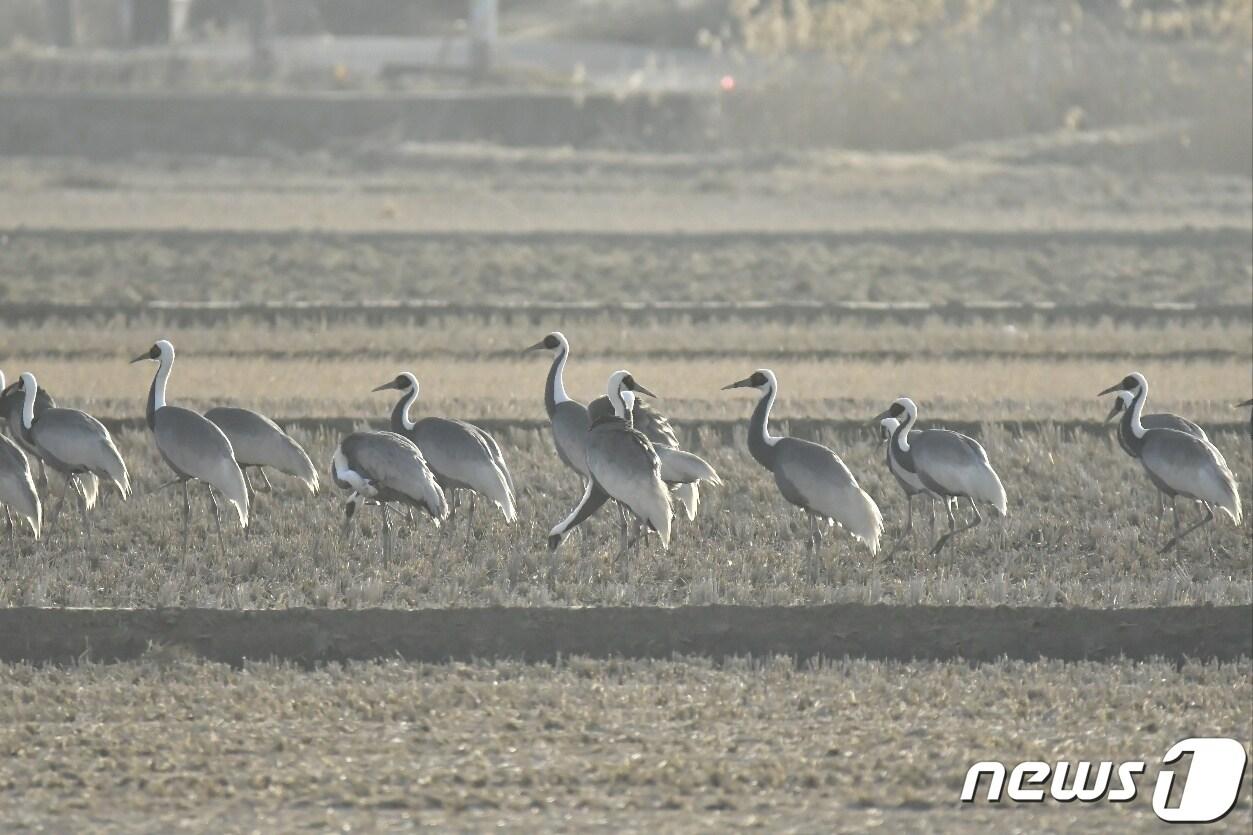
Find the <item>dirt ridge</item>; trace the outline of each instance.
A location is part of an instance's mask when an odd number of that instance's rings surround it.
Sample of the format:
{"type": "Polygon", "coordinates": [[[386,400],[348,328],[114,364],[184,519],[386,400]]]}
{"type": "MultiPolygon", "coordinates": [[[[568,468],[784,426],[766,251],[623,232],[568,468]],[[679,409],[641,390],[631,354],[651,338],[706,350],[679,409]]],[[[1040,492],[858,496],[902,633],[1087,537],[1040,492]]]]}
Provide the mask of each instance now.
{"type": "Polygon", "coordinates": [[[1188,658],[1226,661],[1253,656],[1253,606],[1200,606],[1102,610],[1072,608],[842,605],[789,607],[718,606],[684,607],[389,609],[340,610],[296,608],[283,610],[15,608],[0,610],[0,661],[63,665],[85,659],[112,662],[138,658],[154,646],[177,647],[211,660],[239,665],[245,660],[281,659],[303,664],[394,658],[423,661],[514,659],[543,663],[565,656],[662,658],[680,655],[714,657],[790,655],[797,659],[853,657],[899,661],[961,659],[978,662],[1012,659],[1106,660],[1163,658],[1179,663],[1188,658]]]}

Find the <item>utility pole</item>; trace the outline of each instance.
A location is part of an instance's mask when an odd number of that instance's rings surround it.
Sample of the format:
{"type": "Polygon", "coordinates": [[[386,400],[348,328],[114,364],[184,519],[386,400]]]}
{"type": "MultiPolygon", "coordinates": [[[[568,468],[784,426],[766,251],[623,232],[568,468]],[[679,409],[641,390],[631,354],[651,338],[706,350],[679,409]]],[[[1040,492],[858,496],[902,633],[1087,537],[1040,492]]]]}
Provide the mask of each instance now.
{"type": "Polygon", "coordinates": [[[482,78],[492,69],[498,33],[498,0],[469,0],[470,4],[469,24],[470,46],[470,70],[475,77],[482,78]]]}

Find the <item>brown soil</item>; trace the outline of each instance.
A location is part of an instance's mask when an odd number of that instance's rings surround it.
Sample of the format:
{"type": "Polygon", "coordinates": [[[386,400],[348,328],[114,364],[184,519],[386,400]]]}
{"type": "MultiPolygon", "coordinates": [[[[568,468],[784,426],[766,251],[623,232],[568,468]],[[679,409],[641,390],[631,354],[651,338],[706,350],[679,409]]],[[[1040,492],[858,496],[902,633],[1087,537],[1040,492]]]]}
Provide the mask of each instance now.
{"type": "Polygon", "coordinates": [[[1184,658],[1228,660],[1253,656],[1253,606],[1185,607],[1112,610],[1050,608],[920,607],[839,605],[807,607],[553,608],[491,608],[428,610],[358,610],[293,609],[266,611],[231,611],[204,609],[112,610],[16,608],[0,611],[0,662],[69,663],[82,658],[108,662],[139,658],[151,645],[180,646],[208,659],[236,664],[248,659],[283,659],[303,663],[392,658],[424,661],[515,659],[544,662],[567,656],[657,658],[687,655],[715,657],[789,655],[798,659],[854,657],[888,660],[966,660],[977,662],[1011,659],[1105,660],[1163,658],[1181,662],[1184,658]]]}

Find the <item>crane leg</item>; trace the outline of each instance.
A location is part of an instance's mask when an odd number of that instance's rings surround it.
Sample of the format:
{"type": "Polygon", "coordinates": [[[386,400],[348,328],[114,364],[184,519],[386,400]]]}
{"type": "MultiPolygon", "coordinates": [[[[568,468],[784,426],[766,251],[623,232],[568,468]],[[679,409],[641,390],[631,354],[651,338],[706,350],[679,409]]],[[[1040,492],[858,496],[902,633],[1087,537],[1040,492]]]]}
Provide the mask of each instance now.
{"type": "Polygon", "coordinates": [[[1158,511],[1154,535],[1154,544],[1160,543],[1161,527],[1165,517],[1166,511],[1166,496],[1158,490],[1157,495],[1157,501],[1158,511]]]}
{"type": "Polygon", "coordinates": [[[356,509],[356,495],[350,496],[344,507],[344,520],[341,532],[341,537],[346,540],[350,540],[353,530],[352,522],[356,509]]]}
{"type": "Polygon", "coordinates": [[[392,557],[392,529],[385,502],[380,502],[379,506],[383,516],[382,531],[384,558],[384,563],[390,565],[392,557]]]}
{"type": "Polygon", "coordinates": [[[17,545],[14,522],[9,508],[6,505],[5,510],[7,533],[11,548],[15,556],[17,553],[17,545]]]}
{"type": "Polygon", "coordinates": [[[1197,522],[1192,525],[1182,532],[1177,534],[1159,550],[1158,554],[1163,554],[1178,546],[1179,542],[1185,537],[1202,526],[1210,522],[1215,518],[1212,510],[1208,504],[1204,505],[1205,511],[1205,515],[1197,522]]]}
{"type": "Polygon", "coordinates": [[[206,482],[206,487],[210,503],[212,508],[221,554],[224,560],[226,555],[221,523],[221,516],[220,507],[212,487],[206,482]]]}
{"type": "Polygon", "coordinates": [[[473,519],[475,508],[475,494],[470,492],[468,500],[468,506],[466,526],[465,548],[469,547],[473,533],[473,519]]]}
{"type": "Polygon", "coordinates": [[[182,480],[183,506],[183,518],[184,522],[183,541],[183,551],[186,552],[189,545],[191,506],[188,484],[186,480],[182,480]]]}
{"type": "Polygon", "coordinates": [[[969,499],[974,516],[973,520],[957,528],[953,509],[954,505],[959,506],[956,500],[949,508],[950,530],[937,541],[931,552],[931,556],[937,556],[948,541],[955,535],[969,530],[979,525],[983,519],[974,500],[969,499]]]}
{"type": "Polygon", "coordinates": [[[263,467],[258,467],[257,471],[265,487],[265,493],[273,493],[274,489],[263,467]]]}
{"type": "Polygon", "coordinates": [[[62,493],[49,518],[47,523],[50,530],[55,529],[55,526],[67,497],[70,487],[70,481],[67,477],[62,493]]]}
{"type": "Polygon", "coordinates": [[[91,524],[88,513],[86,495],[82,486],[76,475],[71,480],[79,500],[80,511],[86,537],[90,540],[91,536],[91,524]]]}
{"type": "Polygon", "coordinates": [[[891,561],[893,557],[912,533],[913,517],[913,494],[907,497],[907,523],[905,527],[891,551],[885,556],[884,561],[891,561]]]}

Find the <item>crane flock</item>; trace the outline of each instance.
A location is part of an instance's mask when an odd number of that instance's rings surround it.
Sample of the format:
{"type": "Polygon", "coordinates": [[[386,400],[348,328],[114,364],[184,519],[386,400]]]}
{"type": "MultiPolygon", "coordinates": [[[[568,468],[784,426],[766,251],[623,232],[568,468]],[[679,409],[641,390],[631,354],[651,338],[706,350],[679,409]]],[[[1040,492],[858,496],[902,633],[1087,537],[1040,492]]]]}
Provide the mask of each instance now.
{"type": "MultiPolygon", "coordinates": [[[[708,462],[682,447],[670,420],[642,398],[656,396],[625,369],[609,374],[605,394],[585,405],[569,397],[563,380],[571,345],[563,334],[554,331],[525,351],[552,351],[543,397],[558,458],[582,483],[581,499],[548,533],[548,548],[556,550],[571,531],[613,499],[622,518],[619,556],[655,533],[663,550],[672,542],[676,500],[690,522],[698,515],[701,485],[722,486],[722,479],[708,462]]],[[[412,416],[420,388],[417,378],[406,370],[372,390],[399,392],[387,431],[355,431],[337,443],[329,467],[332,483],[345,494],[343,534],[348,538],[357,509],[365,503],[380,508],[385,557],[392,553],[392,515],[425,512],[437,526],[452,522],[465,493],[467,542],[472,531],[476,497],[496,506],[507,525],[518,522],[517,491],[500,445],[486,430],[464,420],[412,416]]],[[[252,410],[226,405],[201,413],[167,403],[167,389],[175,358],[174,345],[162,338],[131,362],[157,362],[144,413],[157,450],[174,475],[153,491],[182,487],[184,550],[190,542],[190,482],[204,484],[223,554],[220,497],[233,510],[241,529],[248,530],[255,490],[248,474],[252,469],[270,492],[267,468],[293,476],[315,496],[321,491],[318,473],[306,451],[274,421],[252,410]]],[[[130,474],[107,428],[86,412],[60,406],[29,371],[8,387],[0,373],[0,421],[12,437],[0,436],[0,496],[11,540],[16,536],[14,517],[26,523],[36,541],[56,520],[71,489],[76,493],[87,537],[102,483],[113,488],[124,501],[131,496],[130,474]],[[45,519],[41,494],[49,496],[48,469],[64,481],[54,511],[45,519]]],[[[1124,452],[1138,461],[1159,495],[1158,532],[1169,500],[1174,518],[1174,536],[1160,549],[1164,554],[1203,525],[1210,535],[1217,510],[1238,526],[1243,518],[1236,480],[1220,451],[1198,425],[1174,414],[1145,414],[1149,383],[1141,373],[1133,373],[1099,393],[1116,397],[1106,421],[1118,417],[1117,440],[1124,452]],[[1183,529],[1178,499],[1195,502],[1203,516],[1183,529]]],[[[886,444],[886,466],[907,497],[909,518],[888,559],[912,536],[914,497],[931,500],[931,556],[937,556],[954,537],[983,523],[982,503],[1004,518],[1010,512],[1005,489],[984,448],[974,438],[942,428],[917,429],[918,409],[912,398],[899,397],[874,419],[886,444]],[[949,529],[936,538],[935,501],[943,501],[949,529]],[[970,518],[958,523],[961,499],[969,503],[970,518]]],[[[815,573],[825,530],[837,524],[874,556],[880,549],[885,522],[878,506],[833,449],[812,441],[772,434],[768,423],[780,386],[774,371],[761,369],[723,389],[751,388],[760,393],[748,425],[748,452],[772,476],[782,497],[806,514],[815,573]]]]}

